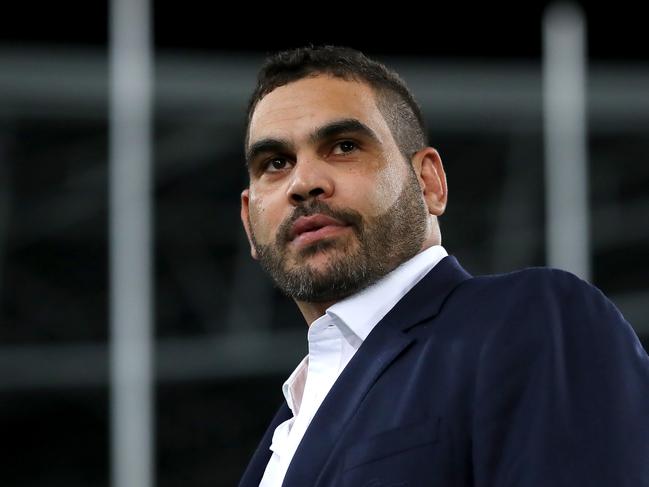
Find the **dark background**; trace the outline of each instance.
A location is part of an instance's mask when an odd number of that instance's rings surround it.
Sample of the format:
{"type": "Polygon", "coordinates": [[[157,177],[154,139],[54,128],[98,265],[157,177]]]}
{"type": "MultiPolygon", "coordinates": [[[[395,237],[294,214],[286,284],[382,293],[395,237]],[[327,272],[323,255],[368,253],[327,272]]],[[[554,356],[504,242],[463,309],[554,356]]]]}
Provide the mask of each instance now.
{"type": "MultiPolygon", "coordinates": [[[[452,58],[539,58],[541,54],[540,20],[546,7],[554,2],[533,1],[517,6],[500,3],[438,2],[434,4],[388,6],[369,6],[325,4],[276,6],[230,5],[220,8],[194,0],[183,2],[157,1],[153,3],[155,45],[159,49],[186,49],[210,52],[249,52],[264,53],[308,43],[331,43],[351,46],[373,54],[417,55],[452,58]]],[[[72,1],[64,4],[52,2],[15,2],[3,9],[0,38],[3,42],[43,46],[76,45],[106,47],[108,37],[108,3],[103,1],[90,2],[72,1]]],[[[587,19],[589,51],[592,60],[624,61],[629,60],[647,61],[649,47],[646,41],[646,23],[640,7],[636,2],[621,1],[614,5],[591,2],[570,2],[582,9],[587,19]]]]}

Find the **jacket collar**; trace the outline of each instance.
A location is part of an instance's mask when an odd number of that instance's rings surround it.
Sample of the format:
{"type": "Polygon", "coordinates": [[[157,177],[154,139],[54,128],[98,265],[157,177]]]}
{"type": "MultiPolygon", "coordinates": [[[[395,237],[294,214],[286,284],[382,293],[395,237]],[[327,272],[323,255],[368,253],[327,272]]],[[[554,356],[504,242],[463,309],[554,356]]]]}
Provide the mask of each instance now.
{"type": "MultiPolygon", "coordinates": [[[[309,426],[290,464],[283,483],[283,487],[317,486],[318,478],[343,431],[368,391],[392,361],[415,340],[404,332],[438,314],[445,300],[458,285],[472,276],[461,267],[454,256],[446,256],[375,326],[328,393],[309,426]]],[[[271,454],[269,448],[274,430],[277,426],[291,417],[290,408],[284,403],[269,426],[240,483],[240,487],[258,486],[271,454]]]]}

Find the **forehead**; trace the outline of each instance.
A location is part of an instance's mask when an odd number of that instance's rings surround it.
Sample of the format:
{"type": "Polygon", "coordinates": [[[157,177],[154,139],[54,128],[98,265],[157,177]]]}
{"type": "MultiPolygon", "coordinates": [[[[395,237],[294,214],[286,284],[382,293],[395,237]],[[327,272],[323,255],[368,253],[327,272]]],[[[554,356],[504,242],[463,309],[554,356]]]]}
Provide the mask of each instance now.
{"type": "Polygon", "coordinates": [[[249,142],[268,137],[278,137],[296,139],[305,138],[315,128],[332,120],[343,119],[357,119],[375,131],[381,139],[390,134],[389,129],[376,104],[372,88],[367,84],[356,81],[350,81],[326,75],[301,79],[275,89],[259,101],[251,118],[249,133],[249,142]]]}

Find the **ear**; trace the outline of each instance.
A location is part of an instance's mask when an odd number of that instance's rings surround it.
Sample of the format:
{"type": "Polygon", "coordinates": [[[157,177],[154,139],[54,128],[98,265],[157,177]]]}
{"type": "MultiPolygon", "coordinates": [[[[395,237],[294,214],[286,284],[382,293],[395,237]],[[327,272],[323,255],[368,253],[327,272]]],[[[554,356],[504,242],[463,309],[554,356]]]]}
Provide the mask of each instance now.
{"type": "Polygon", "coordinates": [[[422,189],[422,193],[430,214],[438,216],[443,214],[446,207],[448,195],[446,177],[441,158],[436,150],[431,147],[427,147],[414,154],[412,161],[413,167],[420,183],[422,189]]]}
{"type": "Polygon", "coordinates": [[[251,255],[254,259],[258,259],[257,252],[252,239],[251,234],[249,215],[249,188],[247,188],[241,192],[241,220],[249,242],[251,255]]]}

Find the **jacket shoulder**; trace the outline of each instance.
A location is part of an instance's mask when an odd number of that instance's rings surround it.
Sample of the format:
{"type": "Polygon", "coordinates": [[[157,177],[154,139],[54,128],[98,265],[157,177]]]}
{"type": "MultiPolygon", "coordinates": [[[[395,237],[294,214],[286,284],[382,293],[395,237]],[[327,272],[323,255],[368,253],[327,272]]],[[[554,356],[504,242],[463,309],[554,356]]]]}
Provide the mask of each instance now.
{"type": "Polygon", "coordinates": [[[635,333],[616,306],[596,287],[570,272],[550,267],[530,267],[512,272],[472,277],[461,284],[448,300],[445,307],[449,315],[468,323],[466,334],[484,345],[495,345],[502,346],[505,342],[519,339],[546,348],[567,345],[581,348],[585,339],[589,346],[604,346],[611,340],[621,340],[641,347],[635,333]]]}
{"type": "Polygon", "coordinates": [[[498,307],[505,311],[515,311],[522,312],[526,310],[532,313],[544,313],[550,310],[563,313],[573,313],[594,307],[603,307],[614,314],[621,315],[615,306],[604,294],[601,290],[585,280],[568,271],[549,267],[529,267],[524,269],[506,273],[476,276],[466,281],[461,288],[465,299],[469,296],[477,302],[498,307]]]}

